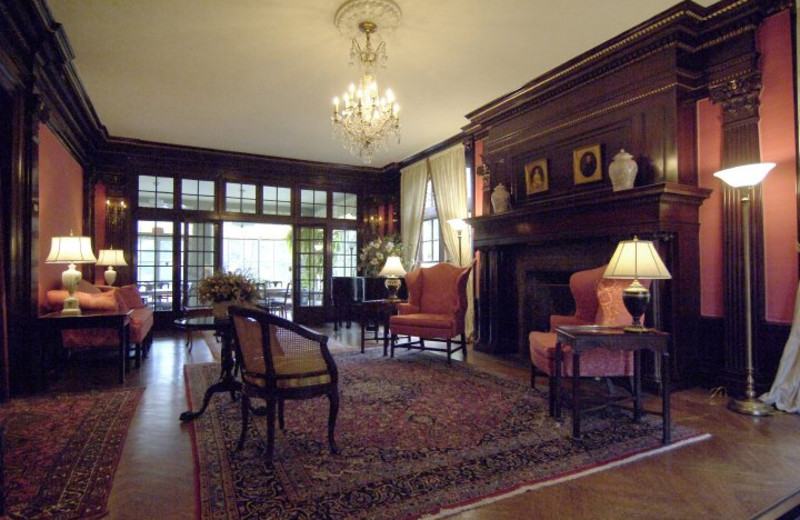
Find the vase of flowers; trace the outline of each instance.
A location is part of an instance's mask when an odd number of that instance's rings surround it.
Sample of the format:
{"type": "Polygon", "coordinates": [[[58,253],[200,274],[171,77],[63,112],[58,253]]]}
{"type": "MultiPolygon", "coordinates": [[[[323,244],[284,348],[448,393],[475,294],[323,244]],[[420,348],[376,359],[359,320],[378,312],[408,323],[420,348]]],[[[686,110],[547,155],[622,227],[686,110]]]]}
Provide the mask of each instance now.
{"type": "Polygon", "coordinates": [[[217,270],[214,274],[203,279],[198,283],[198,299],[203,303],[210,303],[215,318],[228,318],[227,309],[232,305],[252,302],[257,296],[257,289],[255,281],[250,275],[240,270],[232,271],[217,270]]]}
{"type": "Polygon", "coordinates": [[[359,267],[365,276],[370,277],[377,277],[389,256],[398,256],[402,258],[403,254],[403,249],[398,236],[394,235],[375,238],[363,247],[359,255],[359,267]]]}

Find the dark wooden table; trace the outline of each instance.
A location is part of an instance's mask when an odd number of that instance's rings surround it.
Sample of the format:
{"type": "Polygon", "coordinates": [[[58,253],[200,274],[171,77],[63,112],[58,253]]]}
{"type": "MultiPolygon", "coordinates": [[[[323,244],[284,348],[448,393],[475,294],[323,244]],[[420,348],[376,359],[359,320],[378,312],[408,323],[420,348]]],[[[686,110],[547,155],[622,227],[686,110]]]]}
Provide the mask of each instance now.
{"type": "MultiPolygon", "coordinates": [[[[639,420],[642,414],[647,413],[663,416],[663,444],[670,444],[670,386],[669,363],[669,334],[652,329],[645,332],[625,332],[624,327],[580,326],[564,326],[556,328],[557,338],[555,354],[555,391],[560,392],[563,355],[563,348],[569,346],[572,350],[573,375],[572,382],[573,438],[580,438],[580,357],[582,352],[597,348],[612,350],[632,351],[634,358],[634,377],[633,402],[634,420],[639,420]],[[644,348],[661,355],[662,401],[662,411],[658,412],[646,410],[642,407],[641,392],[641,352],[644,348]]],[[[558,419],[561,415],[560,401],[556,392],[554,417],[558,419]]]]}
{"type": "MultiPolygon", "coordinates": [[[[65,330],[100,328],[110,328],[118,330],[118,351],[119,355],[118,376],[120,384],[124,384],[125,374],[127,367],[127,354],[129,347],[129,330],[131,310],[116,312],[84,312],[78,315],[65,315],[60,312],[52,312],[38,317],[41,347],[41,383],[44,390],[47,386],[47,372],[55,358],[54,354],[61,351],[62,345],[61,332],[65,330]]],[[[141,351],[137,349],[136,356],[137,367],[141,361],[141,351]]]]}
{"type": "Polygon", "coordinates": [[[390,338],[389,323],[390,317],[397,313],[397,305],[404,300],[395,300],[381,299],[379,300],[366,300],[361,303],[360,315],[361,335],[361,352],[365,352],[365,339],[368,323],[375,323],[376,327],[375,331],[375,335],[372,339],[378,340],[383,339],[383,355],[387,356],[390,338]],[[378,336],[380,327],[383,327],[383,337],[378,336]]]}
{"type": "Polygon", "coordinates": [[[186,317],[174,320],[174,325],[177,329],[185,331],[187,332],[186,346],[188,346],[190,351],[192,350],[193,342],[192,331],[213,331],[217,330],[217,325],[214,317],[209,315],[209,316],[186,317]]]}
{"type": "Polygon", "coordinates": [[[180,414],[179,419],[184,422],[189,421],[203,414],[215,393],[222,392],[229,392],[232,399],[236,399],[236,392],[241,391],[241,383],[235,378],[234,371],[235,362],[233,352],[232,324],[229,318],[222,319],[211,316],[204,316],[200,317],[185,318],[182,325],[187,328],[195,327],[191,330],[210,330],[204,327],[210,327],[219,335],[221,342],[221,351],[220,355],[221,369],[219,380],[206,390],[201,408],[195,411],[185,411],[180,414]]]}

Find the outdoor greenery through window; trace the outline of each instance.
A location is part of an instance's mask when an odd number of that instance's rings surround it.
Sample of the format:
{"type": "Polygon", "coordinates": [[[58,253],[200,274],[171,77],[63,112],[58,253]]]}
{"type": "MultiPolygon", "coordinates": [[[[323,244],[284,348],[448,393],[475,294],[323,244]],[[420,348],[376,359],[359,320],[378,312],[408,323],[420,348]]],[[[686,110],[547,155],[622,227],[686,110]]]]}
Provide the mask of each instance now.
{"type": "Polygon", "coordinates": [[[325,247],[324,229],[320,227],[300,227],[297,244],[299,252],[299,298],[300,306],[310,307],[323,305],[324,287],[324,269],[325,247]]]}
{"type": "Polygon", "coordinates": [[[326,191],[302,189],[300,200],[301,204],[300,211],[302,217],[327,218],[327,193],[326,191]]]}
{"type": "Polygon", "coordinates": [[[144,208],[151,208],[172,209],[174,206],[174,180],[170,177],[143,175],[138,176],[138,206],[144,208]]]}
{"type": "Polygon", "coordinates": [[[181,182],[181,208],[187,210],[213,211],[215,203],[214,182],[205,180],[189,179],[184,178],[181,182]]]}
{"type": "Polygon", "coordinates": [[[139,220],[137,224],[137,269],[136,278],[139,289],[147,305],[156,310],[172,310],[173,274],[173,240],[174,232],[173,221],[161,221],[139,220]]]}
{"type": "Polygon", "coordinates": [[[263,214],[268,215],[291,216],[291,188],[272,186],[263,186],[263,214]]]}
{"type": "Polygon", "coordinates": [[[332,194],[332,218],[338,219],[357,220],[357,195],[352,193],[334,192],[332,194]]]}
{"type": "Polygon", "coordinates": [[[253,214],[256,212],[256,185],[231,182],[225,182],[225,211],[230,212],[253,214]]]}
{"type": "Polygon", "coordinates": [[[183,260],[182,267],[182,308],[187,309],[201,306],[197,292],[198,281],[214,273],[215,249],[215,224],[208,222],[190,222],[182,224],[182,249],[181,256],[183,260]]]}
{"type": "Polygon", "coordinates": [[[332,277],[349,277],[356,276],[358,251],[357,248],[357,231],[346,229],[333,229],[332,234],[332,277]]]}
{"type": "Polygon", "coordinates": [[[238,270],[248,273],[258,282],[280,283],[283,287],[291,281],[292,267],[292,225],[231,222],[224,222],[222,232],[223,269],[227,271],[234,271],[238,270]]]}

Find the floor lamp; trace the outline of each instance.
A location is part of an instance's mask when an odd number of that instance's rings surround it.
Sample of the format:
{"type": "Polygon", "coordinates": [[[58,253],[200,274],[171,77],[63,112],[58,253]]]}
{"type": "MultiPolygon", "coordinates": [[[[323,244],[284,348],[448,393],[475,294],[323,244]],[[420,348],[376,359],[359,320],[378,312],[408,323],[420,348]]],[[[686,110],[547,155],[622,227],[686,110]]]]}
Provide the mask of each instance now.
{"type": "Polygon", "coordinates": [[[461,266],[462,264],[462,234],[468,227],[468,225],[462,218],[448,219],[447,222],[450,226],[454,228],[457,234],[458,248],[458,265],[461,266]]]}
{"type": "Polygon", "coordinates": [[[741,216],[742,220],[744,279],[745,315],[746,378],[745,398],[741,399],[730,399],[728,406],[730,410],[747,415],[762,416],[770,414],[773,410],[772,406],[756,398],[755,385],[753,374],[752,327],[751,276],[750,253],[750,199],[753,187],[760,183],[776,163],[757,163],[731,168],[713,174],[741,194],[742,212],[741,216]]]}

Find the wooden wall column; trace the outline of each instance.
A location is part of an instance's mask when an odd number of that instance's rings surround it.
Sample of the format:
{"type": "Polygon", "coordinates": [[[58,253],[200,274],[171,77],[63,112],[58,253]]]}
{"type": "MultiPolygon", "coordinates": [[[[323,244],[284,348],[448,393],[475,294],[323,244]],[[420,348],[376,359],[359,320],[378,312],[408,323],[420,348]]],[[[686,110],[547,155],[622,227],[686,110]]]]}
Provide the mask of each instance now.
{"type": "MultiPolygon", "coordinates": [[[[746,321],[744,281],[741,192],[720,182],[718,188],[723,190],[724,280],[725,307],[724,330],[725,334],[723,382],[730,390],[739,393],[744,390],[746,377],[746,321]]],[[[761,74],[755,71],[742,77],[711,87],[711,100],[723,107],[723,142],[722,165],[726,168],[760,162],[759,129],[759,96],[761,89],[761,74]]],[[[753,363],[756,381],[759,373],[759,323],[763,321],[764,311],[764,297],[763,202],[761,186],[756,186],[751,192],[750,230],[751,234],[751,277],[753,348],[753,363]]]]}

